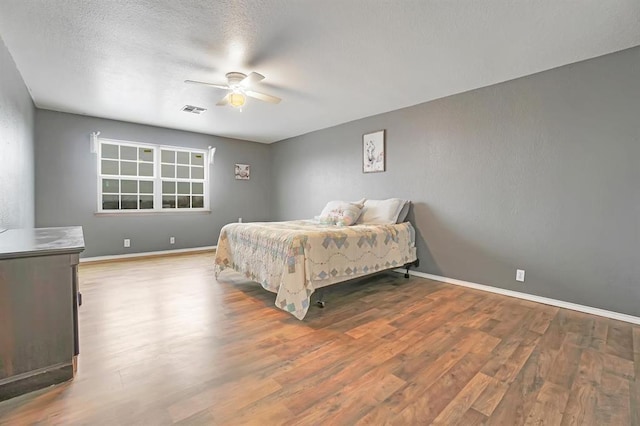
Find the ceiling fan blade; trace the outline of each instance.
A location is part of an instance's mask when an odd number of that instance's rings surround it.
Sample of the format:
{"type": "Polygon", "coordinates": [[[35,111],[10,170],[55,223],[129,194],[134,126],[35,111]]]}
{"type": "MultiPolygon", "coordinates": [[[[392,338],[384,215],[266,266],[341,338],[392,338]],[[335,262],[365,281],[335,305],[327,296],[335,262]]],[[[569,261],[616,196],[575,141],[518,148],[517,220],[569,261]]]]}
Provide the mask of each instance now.
{"type": "Polygon", "coordinates": [[[260,74],[255,72],[251,72],[248,76],[243,79],[239,84],[244,87],[249,87],[254,84],[264,79],[265,78],[264,76],[260,74]]]}
{"type": "Polygon", "coordinates": [[[230,94],[228,94],[220,100],[216,105],[219,106],[224,106],[229,104],[230,96],[230,94]]]}
{"type": "Polygon", "coordinates": [[[248,96],[254,98],[259,99],[259,100],[271,103],[276,104],[280,103],[281,99],[277,97],[249,90],[246,90],[244,93],[248,96]]]}
{"type": "Polygon", "coordinates": [[[186,80],[183,82],[190,84],[195,84],[204,85],[217,88],[226,90],[230,90],[230,89],[227,85],[223,85],[210,83],[197,81],[190,80],[186,80]]]}

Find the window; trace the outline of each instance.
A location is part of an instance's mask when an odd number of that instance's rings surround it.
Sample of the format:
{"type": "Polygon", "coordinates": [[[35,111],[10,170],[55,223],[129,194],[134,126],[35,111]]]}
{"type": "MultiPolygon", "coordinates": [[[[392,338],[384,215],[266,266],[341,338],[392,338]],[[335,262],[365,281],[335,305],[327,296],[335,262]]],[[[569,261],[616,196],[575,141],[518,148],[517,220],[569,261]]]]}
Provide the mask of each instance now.
{"type": "Polygon", "coordinates": [[[202,150],[100,139],[98,155],[98,171],[99,179],[98,212],[133,211],[146,211],[144,212],[203,210],[208,209],[208,188],[207,151],[202,150]]]}
{"type": "Polygon", "coordinates": [[[204,153],[200,152],[179,150],[172,148],[160,148],[161,170],[162,194],[162,209],[204,208],[204,192],[205,180],[204,153]]]}

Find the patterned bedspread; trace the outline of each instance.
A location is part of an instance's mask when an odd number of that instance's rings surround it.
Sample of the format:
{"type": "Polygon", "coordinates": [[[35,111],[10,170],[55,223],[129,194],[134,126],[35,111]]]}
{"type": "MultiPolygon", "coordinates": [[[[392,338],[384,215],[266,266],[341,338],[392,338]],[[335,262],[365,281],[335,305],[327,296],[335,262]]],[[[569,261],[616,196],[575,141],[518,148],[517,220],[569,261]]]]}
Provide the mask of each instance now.
{"type": "Polygon", "coordinates": [[[276,306],[292,314],[299,319],[303,319],[310,305],[310,296],[317,288],[366,275],[389,268],[400,267],[416,259],[415,233],[411,224],[407,222],[393,225],[357,225],[346,227],[323,225],[308,220],[299,221],[252,223],[233,223],[222,227],[218,243],[215,260],[216,278],[222,270],[229,268],[244,274],[246,278],[259,283],[267,290],[277,293],[276,306]]]}

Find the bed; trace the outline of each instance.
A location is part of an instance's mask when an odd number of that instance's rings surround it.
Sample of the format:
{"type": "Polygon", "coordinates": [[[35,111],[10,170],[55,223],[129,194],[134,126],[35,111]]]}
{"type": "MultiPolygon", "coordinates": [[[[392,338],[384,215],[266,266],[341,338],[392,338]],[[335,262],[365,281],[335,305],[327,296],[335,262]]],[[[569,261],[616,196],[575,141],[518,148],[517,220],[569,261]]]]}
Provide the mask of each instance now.
{"type": "Polygon", "coordinates": [[[257,282],[265,289],[277,294],[275,305],[299,319],[304,319],[311,303],[311,296],[316,290],[330,285],[390,269],[403,267],[408,269],[412,265],[417,265],[414,227],[408,222],[393,224],[358,224],[350,226],[327,225],[313,220],[299,220],[283,222],[233,223],[223,227],[220,234],[215,259],[215,273],[217,279],[221,272],[229,268],[243,274],[247,279],[257,282]]]}

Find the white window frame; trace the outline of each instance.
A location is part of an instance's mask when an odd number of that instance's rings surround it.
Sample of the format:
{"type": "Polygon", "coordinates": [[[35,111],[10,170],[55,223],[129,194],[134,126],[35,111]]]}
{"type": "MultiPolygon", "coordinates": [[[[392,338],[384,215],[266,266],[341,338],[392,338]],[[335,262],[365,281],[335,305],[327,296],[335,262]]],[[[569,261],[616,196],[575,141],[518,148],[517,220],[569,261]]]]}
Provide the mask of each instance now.
{"type": "MultiPolygon", "coordinates": [[[[103,138],[98,138],[97,149],[97,207],[96,211],[98,214],[117,215],[173,214],[199,212],[210,212],[209,195],[210,191],[209,172],[209,150],[176,146],[145,143],[103,138]],[[202,208],[177,208],[162,208],[162,196],[161,153],[162,149],[180,152],[197,153],[203,155],[204,179],[190,179],[168,178],[164,179],[176,182],[203,182],[203,189],[204,203],[202,208]],[[102,174],[102,143],[150,149],[154,149],[153,176],[109,175],[102,174]],[[154,188],[153,195],[154,209],[103,209],[102,179],[111,179],[123,180],[145,180],[154,182],[154,188]]],[[[122,194],[122,187],[118,193],[122,194]]]]}

